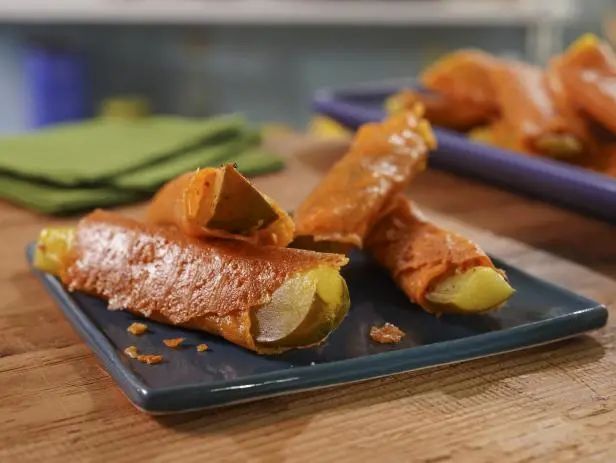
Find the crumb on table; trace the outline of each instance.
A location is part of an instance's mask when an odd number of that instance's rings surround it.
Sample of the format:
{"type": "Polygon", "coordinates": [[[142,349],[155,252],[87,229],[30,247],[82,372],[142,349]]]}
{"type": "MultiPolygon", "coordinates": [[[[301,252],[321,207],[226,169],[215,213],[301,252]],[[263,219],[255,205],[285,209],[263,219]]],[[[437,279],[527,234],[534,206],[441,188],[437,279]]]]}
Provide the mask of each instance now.
{"type": "Polygon", "coordinates": [[[127,329],[128,332],[134,335],[140,335],[146,332],[148,329],[147,325],[143,323],[137,322],[133,322],[127,329]]]}
{"type": "Polygon", "coordinates": [[[207,344],[203,343],[198,345],[197,344],[196,348],[198,352],[203,352],[208,350],[209,348],[209,346],[207,344]]]}
{"type": "Polygon", "coordinates": [[[133,359],[135,359],[137,358],[139,354],[138,353],[137,347],[133,345],[130,346],[124,349],[124,353],[129,357],[133,359]]]}
{"type": "Polygon", "coordinates": [[[149,365],[152,364],[156,364],[162,362],[163,358],[162,355],[159,355],[150,354],[146,355],[138,355],[137,358],[140,362],[145,363],[149,365]]]}
{"type": "Polygon", "coordinates": [[[370,335],[371,339],[378,343],[387,344],[392,344],[400,342],[405,335],[403,331],[396,326],[390,323],[385,323],[382,327],[373,326],[370,331],[370,335]]]}
{"type": "Polygon", "coordinates": [[[172,348],[177,348],[184,342],[185,338],[181,337],[179,338],[163,339],[163,342],[167,347],[172,348]]]}

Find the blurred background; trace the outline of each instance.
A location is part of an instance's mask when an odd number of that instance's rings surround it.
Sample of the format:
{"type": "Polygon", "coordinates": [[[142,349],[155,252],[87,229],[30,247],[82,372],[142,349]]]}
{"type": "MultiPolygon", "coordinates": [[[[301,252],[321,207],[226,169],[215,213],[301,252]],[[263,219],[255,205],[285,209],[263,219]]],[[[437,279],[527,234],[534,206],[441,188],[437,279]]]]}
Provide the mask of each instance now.
{"type": "Polygon", "coordinates": [[[479,47],[501,55],[521,58],[540,64],[584,32],[595,32],[614,37],[611,27],[612,0],[428,0],[406,1],[382,0],[73,0],[21,0],[17,2],[1,0],[0,11],[0,133],[16,133],[58,121],[80,119],[97,114],[103,101],[119,96],[134,95],[145,98],[154,112],[201,116],[240,110],[251,122],[281,121],[300,128],[311,118],[310,101],[316,88],[356,82],[416,75],[427,64],[448,51],[463,47],[479,47]]]}

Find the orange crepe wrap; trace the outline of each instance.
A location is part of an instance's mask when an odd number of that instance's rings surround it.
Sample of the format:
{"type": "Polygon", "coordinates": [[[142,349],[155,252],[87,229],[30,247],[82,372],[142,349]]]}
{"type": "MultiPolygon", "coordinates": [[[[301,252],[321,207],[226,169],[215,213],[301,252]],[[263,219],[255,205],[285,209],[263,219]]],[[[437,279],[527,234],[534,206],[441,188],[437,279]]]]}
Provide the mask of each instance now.
{"type": "Polygon", "coordinates": [[[471,102],[467,100],[454,98],[438,93],[413,91],[415,90],[405,89],[394,95],[388,99],[387,108],[391,114],[410,109],[419,102],[425,107],[425,116],[432,124],[460,131],[466,131],[472,128],[489,122],[494,116],[494,112],[483,105],[475,105],[471,102]]]}
{"type": "Polygon", "coordinates": [[[482,114],[487,118],[496,116],[499,110],[494,91],[491,74],[498,65],[499,60],[484,52],[477,50],[461,50],[449,54],[438,60],[424,71],[420,78],[421,82],[427,89],[447,97],[457,103],[456,108],[460,108],[464,102],[472,107],[474,112],[482,114]]]}
{"type": "Polygon", "coordinates": [[[585,161],[583,166],[596,171],[612,177],[616,177],[616,141],[597,144],[598,146],[585,161]]]}
{"type": "Polygon", "coordinates": [[[425,169],[428,150],[435,147],[435,140],[428,122],[422,116],[420,108],[393,115],[382,122],[363,125],[356,134],[349,150],[342,159],[333,166],[323,179],[299,207],[295,213],[296,237],[310,237],[316,242],[331,242],[360,247],[366,234],[386,203],[397,193],[406,187],[415,174],[425,169]]]}
{"type": "Polygon", "coordinates": [[[80,220],[76,230],[74,241],[60,274],[62,281],[71,291],[79,290],[107,299],[111,309],[122,308],[139,315],[169,324],[198,329],[219,335],[232,342],[252,350],[267,353],[281,350],[261,347],[256,344],[251,333],[251,312],[270,300],[272,293],[286,280],[297,273],[323,265],[339,268],[347,263],[345,256],[271,246],[256,246],[243,241],[214,239],[202,240],[189,237],[174,229],[143,224],[117,214],[98,210],[80,220]]]}
{"type": "MultiPolygon", "coordinates": [[[[294,231],[294,224],[291,218],[273,200],[262,194],[278,217],[264,227],[246,234],[232,233],[221,230],[206,227],[201,224],[200,212],[204,207],[204,201],[207,209],[216,200],[215,193],[216,176],[222,168],[206,168],[183,174],[170,181],[159,190],[151,201],[146,214],[146,222],[154,224],[175,226],[186,235],[198,238],[214,237],[238,239],[251,242],[256,244],[286,246],[293,239],[294,231]]],[[[241,193],[236,200],[242,202],[241,193]]]]}
{"type": "Polygon", "coordinates": [[[426,220],[412,203],[400,194],[392,202],[390,206],[373,228],[366,239],[366,248],[377,261],[391,273],[392,277],[410,299],[428,311],[432,311],[426,296],[436,285],[451,275],[476,266],[485,266],[494,267],[490,258],[473,242],[455,233],[442,229],[426,220]]]}
{"type": "Polygon", "coordinates": [[[519,140],[506,122],[501,120],[496,120],[488,125],[475,128],[468,132],[468,136],[471,140],[508,149],[516,151],[523,151],[525,148],[520,145],[519,140]]]}
{"type": "Polygon", "coordinates": [[[531,65],[515,61],[508,61],[497,67],[493,72],[493,85],[501,113],[499,123],[510,132],[512,148],[531,153],[542,154],[547,154],[544,143],[557,136],[567,136],[578,146],[580,154],[586,138],[585,128],[578,117],[571,111],[558,107],[550,91],[546,75],[541,69],[531,65]]]}
{"type": "Polygon", "coordinates": [[[567,51],[552,61],[551,68],[561,81],[569,99],[576,108],[582,111],[614,133],[616,133],[616,55],[608,44],[591,35],[586,35],[577,40],[567,51]]]}

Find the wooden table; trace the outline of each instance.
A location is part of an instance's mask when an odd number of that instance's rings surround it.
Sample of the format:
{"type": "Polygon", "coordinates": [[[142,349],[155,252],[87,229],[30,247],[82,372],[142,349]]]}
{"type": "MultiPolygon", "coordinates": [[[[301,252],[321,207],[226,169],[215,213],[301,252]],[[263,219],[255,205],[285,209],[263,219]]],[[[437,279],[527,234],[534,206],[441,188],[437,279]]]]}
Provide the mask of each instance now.
{"type": "MultiPolygon", "coordinates": [[[[155,418],[141,413],[128,402],[29,271],[24,258],[24,247],[44,224],[72,222],[76,219],[52,220],[0,202],[0,461],[217,461],[409,461],[538,462],[595,460],[616,462],[616,324],[611,320],[606,328],[592,334],[520,352],[344,386],[207,411],[155,418]]],[[[488,250],[531,272],[616,308],[616,227],[472,180],[437,171],[428,171],[413,183],[410,193],[435,220],[473,237],[488,250]]],[[[296,206],[340,150],[291,137],[277,140],[278,149],[290,154],[287,170],[257,179],[258,185],[289,208],[296,206]]],[[[124,209],[131,214],[140,214],[141,206],[124,209]]]]}

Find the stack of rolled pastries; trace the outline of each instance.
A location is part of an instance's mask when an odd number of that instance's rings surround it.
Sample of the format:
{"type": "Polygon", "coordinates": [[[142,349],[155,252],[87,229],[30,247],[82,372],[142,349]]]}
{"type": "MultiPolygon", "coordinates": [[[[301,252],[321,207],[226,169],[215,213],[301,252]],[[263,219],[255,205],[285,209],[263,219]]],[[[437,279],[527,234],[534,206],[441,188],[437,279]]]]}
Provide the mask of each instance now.
{"type": "Polygon", "coordinates": [[[423,90],[405,89],[387,100],[386,107],[390,113],[406,110],[418,101],[425,105],[427,118],[436,125],[468,133],[471,139],[528,154],[556,159],[616,177],[616,55],[610,45],[590,33],[578,39],[563,53],[553,57],[545,68],[513,60],[503,59],[478,50],[462,50],[449,54],[424,70],[420,78],[423,90]]]}
{"type": "Polygon", "coordinates": [[[348,152],[338,161],[296,211],[294,219],[237,172],[233,165],[191,171],[165,184],[152,199],[142,223],[113,212],[98,210],[84,217],[75,228],[47,228],[40,233],[34,265],[57,276],[70,291],[81,291],[106,299],[110,309],[122,309],[159,322],[206,331],[258,353],[273,354],[290,349],[317,345],[342,323],[350,307],[349,291],[339,270],[348,263],[347,253],[354,248],[365,249],[385,268],[410,300],[434,315],[446,312],[475,313],[499,307],[514,293],[504,275],[478,246],[462,236],[442,229],[423,218],[417,208],[401,194],[414,176],[426,168],[428,151],[436,146],[431,129],[419,104],[377,123],[367,124],[359,129],[348,152]]]}

